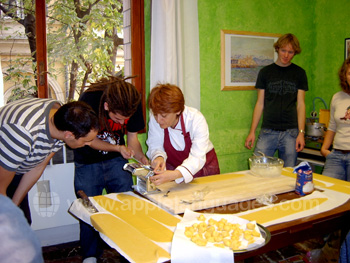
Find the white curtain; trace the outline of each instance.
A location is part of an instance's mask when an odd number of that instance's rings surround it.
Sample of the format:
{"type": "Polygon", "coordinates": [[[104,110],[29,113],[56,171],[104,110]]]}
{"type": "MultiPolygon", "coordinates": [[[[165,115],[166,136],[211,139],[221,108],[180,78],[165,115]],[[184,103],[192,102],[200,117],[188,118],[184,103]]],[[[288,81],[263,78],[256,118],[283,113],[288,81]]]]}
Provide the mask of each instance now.
{"type": "Polygon", "coordinates": [[[151,28],[151,69],[150,84],[152,89],[157,83],[170,83],[179,86],[184,93],[186,105],[200,109],[200,80],[199,57],[199,42],[198,23],[197,0],[152,0],[151,28]]]}
{"type": "Polygon", "coordinates": [[[0,58],[0,107],[4,106],[4,89],[3,76],[1,64],[1,55],[0,58]]]}

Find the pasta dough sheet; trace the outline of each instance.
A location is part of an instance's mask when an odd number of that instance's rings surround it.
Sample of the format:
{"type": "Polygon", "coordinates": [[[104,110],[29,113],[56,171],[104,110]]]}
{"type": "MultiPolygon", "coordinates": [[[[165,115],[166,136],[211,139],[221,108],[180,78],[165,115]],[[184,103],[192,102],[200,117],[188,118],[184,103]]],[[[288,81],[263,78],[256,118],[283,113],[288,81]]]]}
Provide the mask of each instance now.
{"type": "Polygon", "coordinates": [[[267,207],[263,209],[244,215],[240,215],[241,218],[248,220],[255,220],[260,223],[263,224],[270,221],[274,220],[277,218],[282,218],[286,216],[290,216],[291,214],[298,213],[304,211],[310,210],[319,206],[328,200],[328,198],[314,198],[312,199],[300,200],[296,200],[291,202],[281,203],[275,205],[271,207],[267,207]]]}
{"type": "Polygon", "coordinates": [[[126,203],[120,202],[107,197],[100,195],[102,196],[95,196],[94,198],[98,205],[99,205],[108,211],[126,222],[130,225],[139,230],[143,235],[152,240],[156,242],[172,242],[173,233],[170,229],[155,220],[147,214],[145,207],[135,207],[132,202],[126,203]]]}
{"type": "Polygon", "coordinates": [[[140,233],[138,229],[135,228],[129,224],[110,214],[97,213],[91,216],[91,221],[96,230],[102,233],[107,236],[124,252],[135,262],[144,263],[151,263],[158,262],[158,258],[170,258],[170,254],[162,248],[157,245],[144,235],[140,233]],[[126,237],[133,237],[131,238],[124,238],[126,237]]]}
{"type": "Polygon", "coordinates": [[[144,199],[138,198],[134,196],[126,194],[117,194],[117,198],[125,204],[131,203],[135,205],[135,206],[139,208],[143,207],[144,209],[137,211],[144,216],[148,216],[157,221],[163,224],[170,226],[176,226],[180,221],[180,219],[170,214],[152,203],[145,201],[144,199]]]}

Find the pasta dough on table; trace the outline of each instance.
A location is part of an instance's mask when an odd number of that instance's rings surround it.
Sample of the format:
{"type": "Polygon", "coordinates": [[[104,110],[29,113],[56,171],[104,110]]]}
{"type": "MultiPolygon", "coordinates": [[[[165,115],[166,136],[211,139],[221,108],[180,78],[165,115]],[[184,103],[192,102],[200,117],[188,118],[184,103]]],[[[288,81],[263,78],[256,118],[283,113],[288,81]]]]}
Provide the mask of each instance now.
{"type": "Polygon", "coordinates": [[[228,248],[234,250],[238,250],[247,249],[249,245],[256,243],[258,245],[264,240],[255,221],[250,221],[246,223],[231,222],[224,218],[218,220],[211,218],[207,219],[204,215],[200,215],[197,217],[197,221],[187,226],[185,226],[184,235],[188,238],[194,243],[199,246],[204,246],[213,245],[217,247],[228,248]]]}

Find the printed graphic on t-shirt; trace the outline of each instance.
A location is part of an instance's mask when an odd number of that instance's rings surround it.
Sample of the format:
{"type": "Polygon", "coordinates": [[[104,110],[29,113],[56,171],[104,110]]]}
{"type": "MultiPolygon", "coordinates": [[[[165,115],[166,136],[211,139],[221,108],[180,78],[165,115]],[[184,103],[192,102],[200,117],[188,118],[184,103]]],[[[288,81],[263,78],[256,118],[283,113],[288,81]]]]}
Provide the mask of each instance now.
{"type": "MultiPolygon", "coordinates": [[[[105,131],[103,133],[98,135],[97,137],[103,141],[107,142],[114,145],[118,144],[119,146],[120,142],[120,137],[118,136],[119,137],[112,136],[109,132],[105,131]]],[[[109,152],[100,150],[99,152],[101,152],[103,154],[109,154],[107,153],[109,152]]]]}
{"type": "MultiPolygon", "coordinates": [[[[107,123],[112,129],[112,134],[106,130],[102,131],[101,130],[97,136],[97,138],[98,138],[113,145],[120,145],[121,143],[121,137],[124,136],[124,132],[126,129],[126,125],[129,119],[125,120],[124,124],[123,125],[118,123],[113,122],[111,119],[108,119],[107,123]]],[[[98,151],[101,152],[103,154],[108,154],[108,151],[100,151],[102,150],[98,151]]]]}
{"type": "Polygon", "coordinates": [[[346,108],[348,109],[346,109],[344,117],[340,118],[340,120],[346,121],[350,121],[350,106],[348,107],[346,108]]]}
{"type": "Polygon", "coordinates": [[[284,95],[294,93],[298,90],[297,89],[296,84],[293,82],[282,80],[279,81],[271,82],[268,84],[268,88],[270,93],[276,93],[274,94],[284,95]]]}

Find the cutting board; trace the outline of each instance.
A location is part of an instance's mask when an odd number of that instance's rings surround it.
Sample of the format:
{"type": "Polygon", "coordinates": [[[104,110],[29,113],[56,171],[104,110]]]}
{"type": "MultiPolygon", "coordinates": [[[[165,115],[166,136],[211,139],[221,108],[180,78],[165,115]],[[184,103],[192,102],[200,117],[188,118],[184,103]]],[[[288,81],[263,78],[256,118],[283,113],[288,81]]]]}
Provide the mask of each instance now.
{"type": "Polygon", "coordinates": [[[184,213],[187,208],[193,211],[204,209],[255,199],[264,194],[276,194],[294,191],[295,187],[295,176],[290,172],[292,176],[286,176],[282,175],[274,178],[265,178],[253,176],[247,171],[244,172],[223,174],[204,177],[194,179],[191,183],[185,184],[177,184],[173,182],[162,185],[158,187],[162,192],[146,195],[146,197],[161,207],[172,213],[177,214],[184,213]],[[190,204],[189,201],[197,200],[190,204]],[[169,190],[169,194],[165,195],[169,190]]]}

